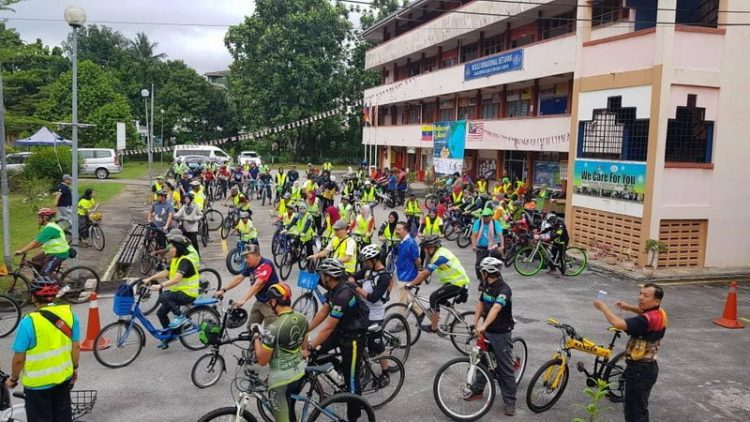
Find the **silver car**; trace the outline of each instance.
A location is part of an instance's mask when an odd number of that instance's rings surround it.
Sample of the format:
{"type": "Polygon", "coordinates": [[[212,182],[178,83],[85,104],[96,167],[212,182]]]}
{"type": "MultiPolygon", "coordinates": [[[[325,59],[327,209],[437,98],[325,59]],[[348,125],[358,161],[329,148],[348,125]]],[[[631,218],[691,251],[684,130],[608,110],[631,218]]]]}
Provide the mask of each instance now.
{"type": "Polygon", "coordinates": [[[117,174],[122,171],[120,163],[114,149],[96,148],[79,148],[79,154],[83,161],[81,169],[81,174],[93,174],[99,179],[105,179],[111,174],[117,174]]]}
{"type": "Polygon", "coordinates": [[[26,161],[32,153],[30,152],[24,152],[20,153],[15,153],[6,155],[6,160],[7,168],[9,172],[21,172],[24,170],[26,161]]]}

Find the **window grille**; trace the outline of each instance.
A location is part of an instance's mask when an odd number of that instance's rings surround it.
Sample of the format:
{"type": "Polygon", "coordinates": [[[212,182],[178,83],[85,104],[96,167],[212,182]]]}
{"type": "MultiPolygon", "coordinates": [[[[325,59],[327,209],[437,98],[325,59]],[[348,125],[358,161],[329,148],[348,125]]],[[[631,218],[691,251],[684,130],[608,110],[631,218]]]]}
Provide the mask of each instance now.
{"type": "Polygon", "coordinates": [[[578,154],[579,158],[591,158],[636,161],[646,161],[648,143],[649,119],[636,119],[636,108],[632,107],[622,108],[622,96],[609,97],[607,109],[594,109],[592,121],[579,121],[579,131],[578,154]]]}
{"type": "Polygon", "coordinates": [[[708,163],[712,162],[712,150],[714,121],[705,121],[705,108],[696,107],[697,96],[693,94],[688,94],[687,106],[677,106],[676,119],[669,119],[668,123],[665,160],[669,162],[708,163]]]}

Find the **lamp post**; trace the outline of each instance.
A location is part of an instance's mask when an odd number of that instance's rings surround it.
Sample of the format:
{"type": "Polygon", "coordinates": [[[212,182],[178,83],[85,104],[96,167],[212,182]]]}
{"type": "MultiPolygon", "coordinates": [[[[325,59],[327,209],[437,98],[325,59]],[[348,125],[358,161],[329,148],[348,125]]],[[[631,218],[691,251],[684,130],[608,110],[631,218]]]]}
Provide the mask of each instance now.
{"type": "MultiPolygon", "coordinates": [[[[72,52],[71,56],[72,64],[72,166],[72,199],[73,209],[76,209],[78,201],[78,113],[77,97],[78,93],[77,80],[78,75],[77,62],[77,31],[86,21],[86,14],[84,9],[78,6],[68,6],[64,12],[64,17],[66,21],[72,29],[72,52]]],[[[72,241],[73,245],[78,245],[79,235],[77,214],[72,217],[72,241]]]]}
{"type": "Polygon", "coordinates": [[[10,228],[9,193],[7,167],[5,147],[5,131],[4,120],[5,116],[3,92],[2,76],[0,72],[0,162],[0,193],[2,196],[2,215],[3,221],[2,228],[3,240],[4,262],[7,267],[11,266],[11,249],[10,228]]]}
{"type": "MultiPolygon", "coordinates": [[[[163,123],[164,115],[164,109],[160,109],[161,121],[161,133],[160,137],[161,141],[161,147],[165,147],[166,145],[164,139],[163,123]]],[[[164,163],[163,162],[163,149],[160,155],[160,162],[164,163]]]]}
{"type": "Polygon", "coordinates": [[[152,176],[152,154],[151,125],[153,125],[153,122],[149,123],[148,100],[151,94],[148,89],[141,89],[141,95],[144,99],[144,108],[146,124],[147,138],[146,143],[147,141],[148,164],[149,170],[149,186],[153,185],[152,176]]]}

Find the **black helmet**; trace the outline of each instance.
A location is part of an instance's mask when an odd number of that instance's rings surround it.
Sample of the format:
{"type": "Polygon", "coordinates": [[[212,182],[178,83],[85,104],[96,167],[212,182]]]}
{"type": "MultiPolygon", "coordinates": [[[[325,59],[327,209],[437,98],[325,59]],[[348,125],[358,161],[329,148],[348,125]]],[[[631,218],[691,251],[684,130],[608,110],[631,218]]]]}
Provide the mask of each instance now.
{"type": "Polygon", "coordinates": [[[227,317],[226,324],[227,328],[232,329],[242,327],[246,323],[248,319],[248,315],[247,311],[241,308],[231,308],[227,313],[227,317]]]}
{"type": "Polygon", "coordinates": [[[422,241],[420,246],[425,247],[440,247],[441,245],[441,241],[439,236],[435,235],[429,235],[425,237],[424,237],[422,241]]]}

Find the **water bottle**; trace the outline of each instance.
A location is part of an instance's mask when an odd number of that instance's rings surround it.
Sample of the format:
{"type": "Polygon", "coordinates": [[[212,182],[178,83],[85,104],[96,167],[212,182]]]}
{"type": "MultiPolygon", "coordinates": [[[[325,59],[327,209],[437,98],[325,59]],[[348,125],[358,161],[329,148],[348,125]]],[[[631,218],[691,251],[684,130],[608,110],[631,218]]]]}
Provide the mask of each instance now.
{"type": "Polygon", "coordinates": [[[345,381],[342,375],[337,371],[335,367],[332,367],[327,373],[328,377],[336,384],[334,387],[340,387],[345,385],[345,381]]]}

